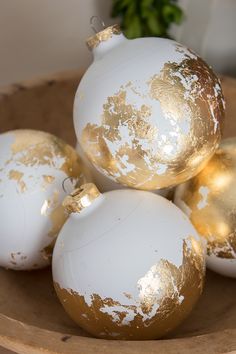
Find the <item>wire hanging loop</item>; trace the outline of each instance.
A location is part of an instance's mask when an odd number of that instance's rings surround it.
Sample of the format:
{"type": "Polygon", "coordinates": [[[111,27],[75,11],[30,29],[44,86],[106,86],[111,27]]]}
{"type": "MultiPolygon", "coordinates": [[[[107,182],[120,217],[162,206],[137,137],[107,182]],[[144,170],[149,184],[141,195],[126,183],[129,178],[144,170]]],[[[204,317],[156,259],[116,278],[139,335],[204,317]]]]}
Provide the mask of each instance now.
{"type": "Polygon", "coordinates": [[[62,187],[64,192],[67,194],[69,194],[68,189],[67,191],[65,187],[65,183],[67,180],[71,180],[70,181],[73,185],[73,179],[74,181],[73,177],[68,176],[70,177],[65,178],[62,183],[62,187]]]}
{"type": "Polygon", "coordinates": [[[103,27],[101,28],[104,29],[106,28],[106,26],[104,22],[100,17],[95,15],[96,16],[92,16],[90,19],[90,26],[92,30],[93,30],[95,34],[101,31],[99,30],[95,27],[95,22],[98,22],[99,25],[103,27]]]}

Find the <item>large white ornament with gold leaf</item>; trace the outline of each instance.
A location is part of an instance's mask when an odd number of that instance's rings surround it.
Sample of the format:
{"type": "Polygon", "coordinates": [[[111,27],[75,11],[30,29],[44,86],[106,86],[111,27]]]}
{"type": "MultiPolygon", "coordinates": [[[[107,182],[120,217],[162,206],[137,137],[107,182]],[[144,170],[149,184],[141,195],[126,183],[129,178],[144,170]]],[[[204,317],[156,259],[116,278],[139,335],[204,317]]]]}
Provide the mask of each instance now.
{"type": "Polygon", "coordinates": [[[116,182],[139,189],[153,190],[172,186],[185,181],[198,173],[213,154],[220,141],[222,123],[224,116],[224,103],[220,83],[215,75],[205,62],[190,50],[171,40],[159,38],[144,38],[132,40],[127,40],[116,26],[111,26],[88,40],[88,46],[93,49],[94,61],[82,79],[76,94],[74,108],[74,121],[77,137],[86,154],[97,169],[116,182]]]}
{"type": "Polygon", "coordinates": [[[203,285],[205,266],[205,252],[200,238],[184,213],[173,204],[164,198],[149,192],[126,189],[113,191],[100,194],[94,184],[86,184],[65,199],[64,206],[71,214],[61,231],[57,239],[53,255],[53,277],[55,288],[63,306],[70,316],[84,329],[96,337],[115,339],[154,339],[163,336],[178,325],[189,313],[200,296],[203,285]]]}
{"type": "Polygon", "coordinates": [[[73,178],[65,183],[68,189],[78,182],[84,182],[84,176],[81,163],[77,154],[74,149],[58,138],[50,134],[31,130],[15,130],[0,135],[0,213],[1,217],[0,240],[0,266],[17,270],[41,268],[49,264],[51,252],[56,236],[67,217],[61,204],[65,194],[61,184],[68,176],[73,178]]]}

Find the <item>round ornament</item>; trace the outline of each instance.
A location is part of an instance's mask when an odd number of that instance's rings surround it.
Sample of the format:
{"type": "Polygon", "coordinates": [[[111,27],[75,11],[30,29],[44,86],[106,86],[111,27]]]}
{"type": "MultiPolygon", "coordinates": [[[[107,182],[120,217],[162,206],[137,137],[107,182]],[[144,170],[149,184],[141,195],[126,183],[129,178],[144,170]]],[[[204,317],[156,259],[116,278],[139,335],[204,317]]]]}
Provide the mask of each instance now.
{"type": "Polygon", "coordinates": [[[64,200],[64,206],[71,215],[63,227],[57,239],[53,254],[53,278],[56,291],[59,298],[66,311],[78,325],[93,335],[100,338],[137,340],[158,338],[163,336],[173,329],[189,314],[202,292],[205,268],[205,252],[201,239],[184,213],[173,204],[164,198],[149,192],[129,189],[112,191],[100,194],[94,184],[87,184],[76,190],[64,200]]]}
{"type": "Polygon", "coordinates": [[[84,183],[86,179],[80,158],[74,149],[55,136],[44,132],[29,130],[15,130],[0,135],[0,203],[1,225],[0,238],[1,242],[0,253],[0,266],[17,270],[28,270],[46,267],[50,262],[52,250],[57,235],[67,216],[61,203],[66,195],[62,186],[63,181],[67,178],[69,179],[65,182],[67,189],[73,190],[76,184],[84,183]]]}
{"type": "Polygon", "coordinates": [[[138,189],[152,190],[174,186],[191,178],[201,170],[217,148],[221,137],[221,131],[224,114],[224,101],[219,80],[208,65],[199,57],[190,50],[172,40],[160,38],[142,38],[131,40],[127,40],[116,25],[107,28],[88,40],[88,45],[93,51],[94,61],[85,74],[81,81],[76,94],[74,105],[74,124],[78,140],[89,159],[98,170],[115,182],[138,189]]]}
{"type": "Polygon", "coordinates": [[[175,195],[175,202],[189,217],[199,234],[207,240],[207,267],[225,276],[236,277],[236,190],[235,186],[236,174],[236,138],[224,139],[215,154],[204,169],[195,177],[184,184],[177,187],[175,195]]]}

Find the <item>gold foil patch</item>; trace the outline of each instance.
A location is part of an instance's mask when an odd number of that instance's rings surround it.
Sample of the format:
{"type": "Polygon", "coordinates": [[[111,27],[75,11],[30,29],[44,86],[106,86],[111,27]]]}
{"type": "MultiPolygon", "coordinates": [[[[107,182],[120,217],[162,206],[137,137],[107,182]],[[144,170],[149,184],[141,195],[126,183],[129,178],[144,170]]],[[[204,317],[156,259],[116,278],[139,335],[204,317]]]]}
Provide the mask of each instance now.
{"type": "Polygon", "coordinates": [[[91,304],[87,303],[84,296],[70,289],[62,289],[59,284],[55,283],[55,288],[63,306],[71,317],[83,328],[97,337],[135,340],[139,339],[152,339],[162,337],[181,322],[188,314],[198,299],[202,291],[204,281],[205,265],[205,260],[203,248],[201,242],[189,237],[183,244],[183,261],[181,266],[177,267],[167,260],[162,260],[151,268],[137,283],[137,287],[139,294],[139,299],[132,299],[132,294],[124,295],[131,301],[130,305],[123,304],[111,298],[103,298],[97,294],[91,294],[91,304]]]}
{"type": "Polygon", "coordinates": [[[201,236],[205,238],[208,244],[207,249],[208,256],[213,255],[221,258],[236,259],[236,190],[235,186],[236,170],[236,138],[223,140],[219,148],[205,168],[194,178],[179,188],[178,194],[178,200],[188,208],[189,218],[201,236]]]}

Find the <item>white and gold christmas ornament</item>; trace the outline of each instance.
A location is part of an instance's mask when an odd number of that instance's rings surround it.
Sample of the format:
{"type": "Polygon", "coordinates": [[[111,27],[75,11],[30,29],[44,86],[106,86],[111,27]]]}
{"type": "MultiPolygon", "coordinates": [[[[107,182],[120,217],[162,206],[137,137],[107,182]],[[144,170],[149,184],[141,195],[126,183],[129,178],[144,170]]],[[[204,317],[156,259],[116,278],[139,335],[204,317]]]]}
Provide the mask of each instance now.
{"type": "Polygon", "coordinates": [[[235,186],[236,176],[236,138],[224,139],[215,154],[204,169],[194,178],[184,184],[177,187],[175,197],[175,202],[188,216],[200,235],[204,237],[208,241],[207,254],[207,266],[211,269],[223,275],[227,276],[236,277],[236,190],[235,186]]]}
{"type": "Polygon", "coordinates": [[[57,239],[53,254],[53,278],[56,291],[59,298],[66,311],[78,325],[93,335],[100,338],[137,340],[146,339],[153,339],[162,337],[177,326],[190,312],[197,301],[202,291],[205,269],[205,249],[200,238],[184,213],[173,204],[164,198],[149,192],[127,189],[113,191],[100,194],[94,184],[86,184],[65,199],[64,205],[70,214],[57,239]]]}
{"type": "Polygon", "coordinates": [[[80,159],[75,150],[57,137],[44,132],[29,130],[15,130],[0,135],[0,211],[1,219],[0,242],[0,266],[18,270],[30,270],[44,267],[50,263],[50,257],[56,237],[67,216],[61,203],[65,196],[62,184],[66,178],[71,177],[65,184],[71,191],[75,184],[86,181],[80,159]]]}
{"type": "Polygon", "coordinates": [[[176,185],[185,181],[197,174],[213,154],[220,141],[222,124],[224,116],[224,101],[220,83],[213,71],[203,60],[190,50],[172,40],[160,38],[141,38],[127,41],[116,24],[100,32],[88,40],[88,47],[93,50],[94,61],[83,77],[77,91],[74,104],[74,124],[78,140],[90,160],[96,168],[114,181],[121,184],[139,189],[152,190],[176,185]]]}

